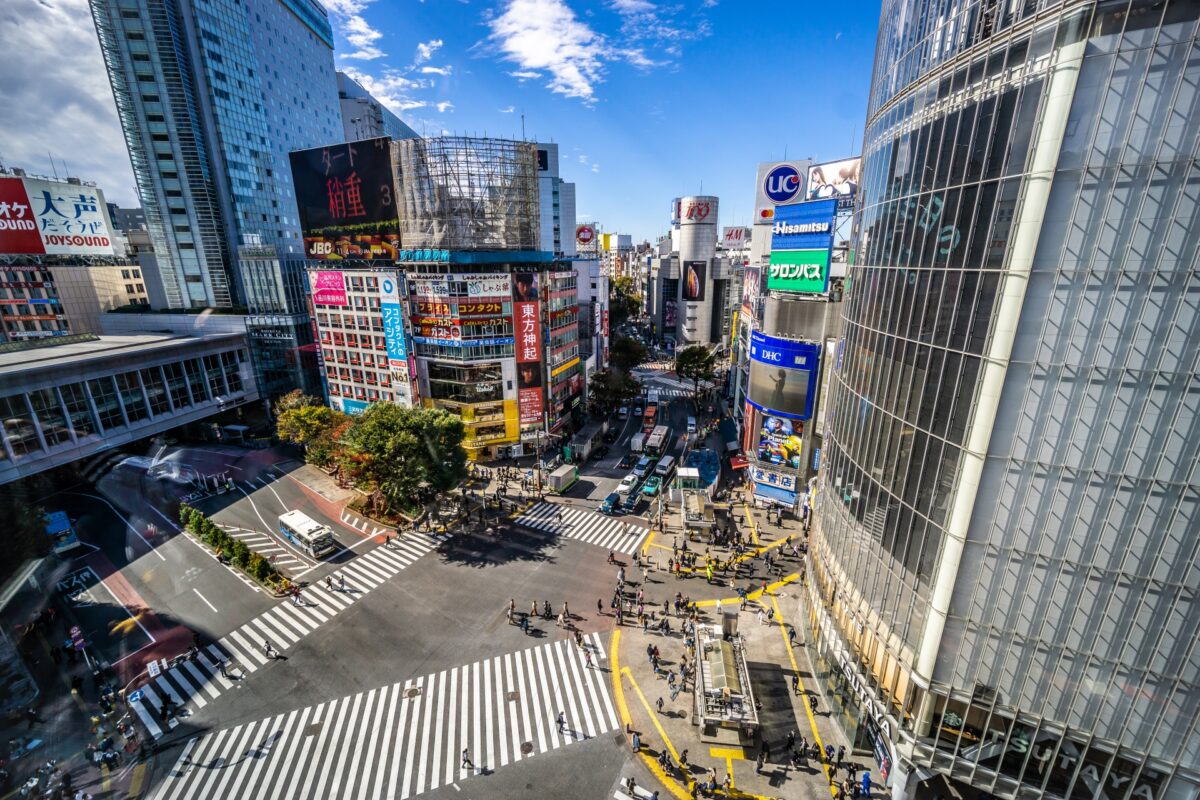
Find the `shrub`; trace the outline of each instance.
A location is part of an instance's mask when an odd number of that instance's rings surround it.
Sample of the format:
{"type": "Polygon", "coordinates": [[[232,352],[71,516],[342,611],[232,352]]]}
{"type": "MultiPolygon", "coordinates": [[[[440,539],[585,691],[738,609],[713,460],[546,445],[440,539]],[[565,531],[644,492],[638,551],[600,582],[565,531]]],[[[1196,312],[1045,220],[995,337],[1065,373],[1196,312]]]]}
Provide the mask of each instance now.
{"type": "Polygon", "coordinates": [[[231,557],[235,564],[244,569],[245,569],[249,561],[251,553],[248,546],[242,540],[233,540],[231,545],[232,555],[231,557]]]}
{"type": "Polygon", "coordinates": [[[188,504],[181,504],[178,516],[181,523],[185,527],[191,529],[191,520],[195,511],[188,504]]]}

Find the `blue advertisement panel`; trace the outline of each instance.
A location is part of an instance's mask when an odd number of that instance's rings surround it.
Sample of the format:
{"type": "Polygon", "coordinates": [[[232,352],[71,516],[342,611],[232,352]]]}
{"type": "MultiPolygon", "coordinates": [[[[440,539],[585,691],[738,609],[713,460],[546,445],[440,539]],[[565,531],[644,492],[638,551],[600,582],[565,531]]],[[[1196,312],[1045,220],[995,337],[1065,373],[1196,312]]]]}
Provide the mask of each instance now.
{"type": "Polygon", "coordinates": [[[821,346],[816,343],[794,341],[768,336],[759,331],[752,331],[750,346],[751,361],[747,399],[752,406],[768,414],[791,419],[807,420],[812,417],[816,395],[816,383],[819,373],[821,346]]]}
{"type": "Polygon", "coordinates": [[[341,398],[342,409],[345,413],[356,416],[362,414],[369,406],[368,402],[347,398],[341,398]]]}
{"type": "Polygon", "coordinates": [[[771,244],[772,251],[828,249],[832,247],[836,213],[838,200],[828,199],[776,207],[775,212],[771,244]]]}
{"type": "Polygon", "coordinates": [[[383,273],[380,277],[380,305],[383,322],[385,342],[390,367],[398,367],[407,361],[407,351],[399,283],[396,273],[383,273]]]}

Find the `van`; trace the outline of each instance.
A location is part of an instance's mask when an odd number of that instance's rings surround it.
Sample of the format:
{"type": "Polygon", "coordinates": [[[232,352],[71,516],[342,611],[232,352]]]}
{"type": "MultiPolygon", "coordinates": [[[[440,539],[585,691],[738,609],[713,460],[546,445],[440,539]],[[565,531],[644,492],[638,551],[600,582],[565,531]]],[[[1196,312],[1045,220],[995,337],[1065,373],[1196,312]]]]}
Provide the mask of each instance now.
{"type": "Polygon", "coordinates": [[[655,474],[667,478],[670,476],[674,469],[675,463],[675,456],[668,455],[663,457],[655,469],[655,474]]]}
{"type": "Polygon", "coordinates": [[[695,417],[689,416],[687,419],[687,434],[695,434],[697,431],[697,423],[695,417]]]}
{"type": "Polygon", "coordinates": [[[614,515],[619,513],[619,508],[622,501],[621,495],[617,492],[611,492],[605,499],[599,509],[601,513],[608,515],[614,515]]]}
{"type": "Polygon", "coordinates": [[[654,464],[654,459],[649,456],[643,456],[637,463],[634,468],[632,473],[638,480],[645,478],[650,472],[654,464]]]}

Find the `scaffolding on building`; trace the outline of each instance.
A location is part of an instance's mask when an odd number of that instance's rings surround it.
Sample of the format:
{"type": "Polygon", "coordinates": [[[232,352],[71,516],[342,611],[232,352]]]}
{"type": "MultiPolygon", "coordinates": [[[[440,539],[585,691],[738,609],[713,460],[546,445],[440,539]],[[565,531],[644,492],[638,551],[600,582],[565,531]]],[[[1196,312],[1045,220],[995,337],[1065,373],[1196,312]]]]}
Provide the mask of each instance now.
{"type": "Polygon", "coordinates": [[[392,142],[393,165],[396,177],[401,240],[406,249],[425,248],[447,250],[537,250],[539,246],[539,203],[536,147],[533,143],[502,139],[467,137],[438,137],[426,139],[405,139],[392,142]]]}

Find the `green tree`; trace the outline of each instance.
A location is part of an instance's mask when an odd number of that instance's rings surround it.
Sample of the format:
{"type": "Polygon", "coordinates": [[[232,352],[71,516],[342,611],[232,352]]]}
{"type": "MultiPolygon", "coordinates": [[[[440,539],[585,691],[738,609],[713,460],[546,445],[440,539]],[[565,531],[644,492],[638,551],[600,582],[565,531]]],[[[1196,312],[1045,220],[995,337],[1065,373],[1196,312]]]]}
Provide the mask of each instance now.
{"type": "Polygon", "coordinates": [[[676,353],[675,372],[679,377],[693,381],[693,401],[697,400],[699,392],[699,383],[703,381],[712,381],[715,377],[715,356],[705,345],[691,345],[676,353]]]}
{"type": "Polygon", "coordinates": [[[593,408],[602,413],[609,413],[632,400],[641,394],[642,386],[635,378],[619,370],[601,370],[594,373],[589,382],[589,394],[593,408]]]}
{"type": "Polygon", "coordinates": [[[286,409],[276,417],[276,431],[279,438],[283,440],[306,446],[323,435],[339,422],[338,413],[325,405],[307,405],[286,409]]]}
{"type": "Polygon", "coordinates": [[[460,417],[439,409],[409,408],[389,403],[376,403],[355,419],[340,440],[345,453],[339,462],[349,459],[359,471],[360,485],[369,492],[379,490],[392,508],[413,506],[452,489],[466,476],[466,453],[462,446],[465,430],[460,417]]]}
{"type": "Polygon", "coordinates": [[[322,406],[323,404],[320,398],[304,394],[302,390],[296,389],[288,393],[279,397],[273,406],[274,416],[278,418],[288,411],[305,407],[318,406],[322,406]]]}
{"type": "Polygon", "coordinates": [[[610,363],[614,368],[627,372],[648,361],[649,357],[648,349],[638,340],[626,337],[617,337],[610,348],[610,363]]]}
{"type": "Polygon", "coordinates": [[[632,277],[620,276],[610,280],[609,287],[610,326],[615,327],[620,326],[630,319],[640,315],[642,307],[642,298],[632,277]]]}

